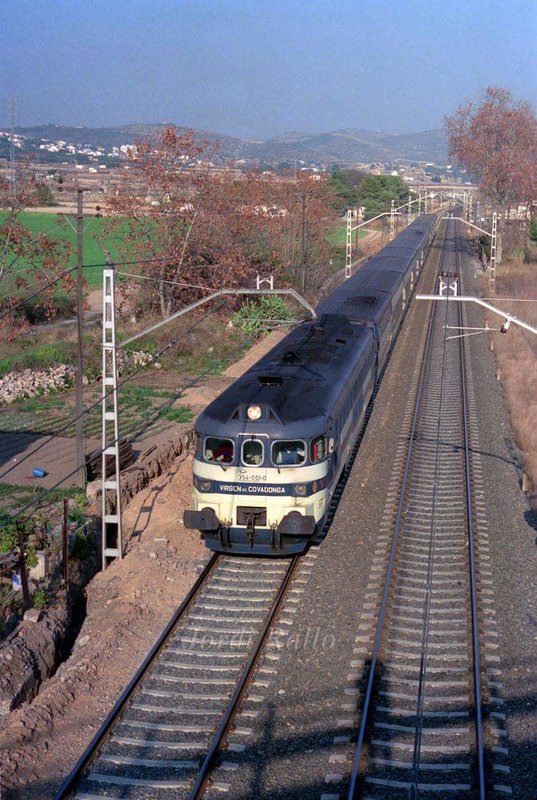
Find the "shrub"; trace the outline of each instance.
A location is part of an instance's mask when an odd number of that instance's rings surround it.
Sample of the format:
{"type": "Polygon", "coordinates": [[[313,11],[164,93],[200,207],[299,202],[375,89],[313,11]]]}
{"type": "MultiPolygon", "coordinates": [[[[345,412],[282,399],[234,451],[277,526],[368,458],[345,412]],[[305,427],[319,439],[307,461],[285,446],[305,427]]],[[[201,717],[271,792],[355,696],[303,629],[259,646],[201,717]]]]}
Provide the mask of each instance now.
{"type": "Polygon", "coordinates": [[[69,512],[68,519],[69,522],[75,523],[79,526],[82,526],[86,520],[86,516],[83,510],[79,508],[74,508],[69,512]]]}
{"type": "Polygon", "coordinates": [[[27,568],[31,569],[37,566],[38,562],[36,551],[35,547],[30,545],[26,549],[26,564],[27,568]]]}
{"type": "Polygon", "coordinates": [[[288,321],[292,320],[292,314],[282,298],[276,295],[261,296],[259,300],[250,301],[246,301],[239,311],[234,314],[232,320],[234,325],[244,332],[253,335],[258,335],[267,322],[273,321],[288,321]]]}
{"type": "Polygon", "coordinates": [[[530,222],[529,229],[529,236],[531,240],[537,242],[537,218],[532,218],[530,222]]]}
{"type": "Polygon", "coordinates": [[[0,553],[9,553],[13,551],[17,544],[17,539],[15,531],[7,528],[3,528],[0,532],[0,553]]]}
{"type": "Polygon", "coordinates": [[[0,512],[0,553],[11,553],[17,545],[17,531],[15,522],[13,520],[12,515],[6,512],[0,512]]]}
{"type": "Polygon", "coordinates": [[[90,557],[93,549],[93,545],[91,539],[85,531],[79,531],[77,533],[72,547],[71,554],[74,558],[84,560],[90,557]]]}
{"type": "Polygon", "coordinates": [[[33,596],[33,607],[40,610],[46,608],[49,604],[49,599],[44,589],[41,588],[36,590],[33,596]]]}

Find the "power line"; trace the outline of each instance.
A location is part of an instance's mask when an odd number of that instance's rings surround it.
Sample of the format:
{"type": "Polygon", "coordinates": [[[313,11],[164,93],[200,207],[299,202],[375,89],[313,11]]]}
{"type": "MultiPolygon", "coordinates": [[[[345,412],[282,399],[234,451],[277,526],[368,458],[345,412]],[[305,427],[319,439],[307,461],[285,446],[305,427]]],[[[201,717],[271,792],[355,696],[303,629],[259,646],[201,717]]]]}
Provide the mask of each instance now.
{"type": "Polygon", "coordinates": [[[77,266],[75,266],[65,270],[49,282],[39,290],[31,295],[20,301],[2,314],[0,314],[0,322],[6,317],[31,300],[38,296],[43,292],[47,290],[64,277],[75,270],[77,266]]]}
{"type": "MultiPolygon", "coordinates": [[[[76,265],[67,269],[60,273],[38,291],[31,295],[23,299],[0,315],[0,321],[33,299],[70,273],[77,269],[76,265]]],[[[119,262],[114,262],[116,266],[127,266],[140,264],[163,263],[173,263],[173,259],[169,257],[160,259],[155,258],[147,259],[128,260],[119,262]]],[[[83,269],[102,268],[109,266],[108,262],[100,262],[98,263],[81,265],[83,269]]],[[[199,288],[211,291],[208,287],[203,287],[191,285],[194,288],[199,288]]],[[[142,278],[151,279],[151,277],[145,276],[137,276],[142,278]]],[[[6,299],[9,295],[0,298],[0,301],[6,299]]],[[[176,283],[171,281],[164,281],[168,283],[176,283]]],[[[184,285],[189,287],[189,284],[184,285]]]]}
{"type": "Polygon", "coordinates": [[[174,281],[163,279],[153,276],[144,276],[122,271],[117,271],[117,275],[123,275],[139,279],[146,280],[173,285],[183,286],[182,287],[199,289],[210,292],[214,292],[214,288],[187,283],[179,281],[174,281]]]}
{"type": "MultiPolygon", "coordinates": [[[[40,234],[33,239],[28,242],[23,249],[11,262],[9,266],[13,266],[17,259],[24,255],[31,247],[33,245],[40,240],[42,236],[47,236],[57,230],[67,225],[67,221],[58,224],[54,227],[49,229],[50,230],[40,232],[40,234]]],[[[28,210],[23,213],[32,213],[31,208],[28,210]]]]}
{"type": "MultiPolygon", "coordinates": [[[[103,399],[110,397],[114,392],[114,390],[106,393],[96,401],[85,409],[82,413],[70,419],[54,433],[49,435],[42,443],[3,472],[0,475],[0,479],[4,478],[10,472],[28,459],[32,457],[46,445],[61,435],[66,430],[76,423],[80,418],[89,413],[102,404],[103,399]]],[[[184,336],[178,336],[173,339],[166,345],[154,354],[149,364],[153,364],[172,348],[183,342],[184,336]]],[[[141,366],[132,373],[128,375],[116,385],[118,390],[126,383],[131,380],[142,371],[146,368],[147,364],[141,366]]],[[[191,327],[191,331],[205,320],[210,314],[215,312],[223,303],[222,300],[213,310],[209,311],[195,323],[191,327]]],[[[69,475],[62,478],[59,483],[51,488],[57,488],[63,481],[68,479],[74,473],[70,473],[69,475]]],[[[201,377],[207,373],[201,373],[198,377],[201,377]]],[[[18,513],[23,513],[27,506],[18,513]]],[[[102,451],[96,455],[102,454],[102,451]]]]}

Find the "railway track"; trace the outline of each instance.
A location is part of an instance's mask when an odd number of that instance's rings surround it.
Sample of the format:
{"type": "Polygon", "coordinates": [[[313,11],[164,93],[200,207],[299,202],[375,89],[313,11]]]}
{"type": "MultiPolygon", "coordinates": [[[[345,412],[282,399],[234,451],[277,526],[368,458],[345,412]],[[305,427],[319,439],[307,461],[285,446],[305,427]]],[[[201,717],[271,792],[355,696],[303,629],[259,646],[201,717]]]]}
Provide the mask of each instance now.
{"type": "Polygon", "coordinates": [[[223,742],[237,712],[245,689],[256,667],[300,559],[251,559],[214,555],[86,751],[58,792],[55,799],[96,800],[100,798],[169,798],[194,800],[202,795],[223,742]]]}
{"type": "MultiPolygon", "coordinates": [[[[470,446],[464,338],[448,341],[449,329],[463,326],[461,305],[436,303],[431,316],[414,408],[410,407],[406,422],[410,432],[404,456],[400,458],[399,498],[394,510],[392,545],[387,554],[386,576],[365,680],[358,735],[348,793],[349,800],[358,796],[374,800],[426,797],[485,798],[487,792],[485,772],[477,584],[477,565],[473,510],[472,459],[470,446]]],[[[445,254],[441,270],[458,271],[458,262],[447,263],[445,254]]],[[[369,639],[359,634],[357,644],[369,639]]]]}

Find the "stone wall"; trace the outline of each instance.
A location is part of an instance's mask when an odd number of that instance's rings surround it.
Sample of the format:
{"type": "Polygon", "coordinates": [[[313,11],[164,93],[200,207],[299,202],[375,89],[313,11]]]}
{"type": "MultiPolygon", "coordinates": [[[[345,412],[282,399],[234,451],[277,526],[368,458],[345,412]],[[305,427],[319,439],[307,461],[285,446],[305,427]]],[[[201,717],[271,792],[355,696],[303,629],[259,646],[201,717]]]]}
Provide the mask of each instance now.
{"type": "Polygon", "coordinates": [[[29,369],[19,372],[10,372],[0,378],[0,404],[10,403],[18,399],[40,395],[64,389],[74,381],[75,369],[66,365],[60,365],[46,370],[35,370],[29,369]]]}
{"type": "MultiPolygon", "coordinates": [[[[61,364],[44,370],[25,369],[27,370],[9,372],[0,378],[0,405],[13,402],[18,399],[45,394],[55,391],[60,391],[72,385],[74,381],[76,370],[69,365],[61,364]]],[[[119,375],[129,371],[149,364],[153,361],[153,357],[150,353],[142,351],[119,351],[117,353],[117,366],[119,375]]],[[[157,361],[153,366],[161,368],[157,361]]],[[[88,383],[88,379],[84,376],[84,382],[88,383]]]]}

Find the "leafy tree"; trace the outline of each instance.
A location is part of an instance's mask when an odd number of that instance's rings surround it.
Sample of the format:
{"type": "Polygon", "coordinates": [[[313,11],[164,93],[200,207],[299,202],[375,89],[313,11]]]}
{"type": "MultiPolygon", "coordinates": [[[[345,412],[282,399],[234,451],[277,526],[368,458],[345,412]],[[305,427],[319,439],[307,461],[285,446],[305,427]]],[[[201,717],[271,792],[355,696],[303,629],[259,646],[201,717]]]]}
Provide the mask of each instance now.
{"type": "Polygon", "coordinates": [[[397,207],[407,202],[410,191],[408,186],[402,179],[397,176],[379,175],[366,175],[361,183],[358,193],[358,202],[365,208],[364,217],[366,220],[385,212],[390,211],[392,199],[397,207]]]}
{"type": "Polygon", "coordinates": [[[336,219],[336,215],[333,209],[334,199],[327,177],[323,175],[312,175],[302,171],[297,178],[281,181],[279,191],[282,206],[285,210],[278,248],[282,258],[282,276],[303,294],[314,294],[331,271],[329,266],[335,254],[335,247],[327,242],[326,233],[331,230],[336,219]]]}
{"type": "Polygon", "coordinates": [[[452,116],[447,116],[444,121],[448,136],[450,155],[478,181],[484,194],[503,208],[515,203],[525,202],[529,210],[537,195],[537,120],[530,103],[515,100],[508,90],[490,86],[485,91],[479,105],[468,102],[458,108],[452,116]]]}
{"type": "Polygon", "coordinates": [[[343,214],[348,208],[356,207],[358,200],[358,190],[364,178],[364,173],[357,170],[337,170],[332,173],[328,182],[328,188],[335,194],[334,203],[334,208],[339,214],[343,214]]]}
{"type": "Polygon", "coordinates": [[[43,206],[49,206],[54,204],[54,196],[49,186],[45,183],[39,183],[36,188],[38,200],[39,204],[43,206]]]}

